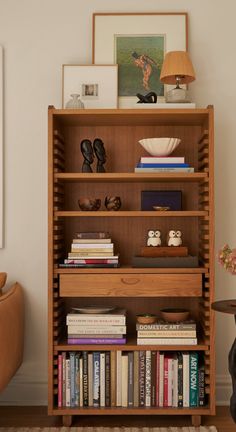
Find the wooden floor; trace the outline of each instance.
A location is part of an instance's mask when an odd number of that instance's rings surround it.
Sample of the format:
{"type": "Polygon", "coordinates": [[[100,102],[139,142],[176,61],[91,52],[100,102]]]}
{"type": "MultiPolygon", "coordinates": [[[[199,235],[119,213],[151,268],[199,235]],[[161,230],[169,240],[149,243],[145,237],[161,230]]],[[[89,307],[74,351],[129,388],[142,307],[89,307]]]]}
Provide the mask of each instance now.
{"type": "MultiPolygon", "coordinates": [[[[191,425],[190,416],[122,416],[113,416],[109,417],[95,416],[79,416],[74,418],[73,426],[145,426],[154,426],[158,427],[171,426],[184,426],[191,425]]],[[[0,406],[0,427],[45,427],[60,426],[62,425],[60,417],[49,417],[47,414],[47,407],[18,407],[10,407],[0,406]]],[[[229,409],[228,407],[218,407],[216,416],[208,417],[203,417],[202,422],[203,425],[213,425],[217,427],[218,432],[236,432],[236,426],[230,416],[229,409]]]]}

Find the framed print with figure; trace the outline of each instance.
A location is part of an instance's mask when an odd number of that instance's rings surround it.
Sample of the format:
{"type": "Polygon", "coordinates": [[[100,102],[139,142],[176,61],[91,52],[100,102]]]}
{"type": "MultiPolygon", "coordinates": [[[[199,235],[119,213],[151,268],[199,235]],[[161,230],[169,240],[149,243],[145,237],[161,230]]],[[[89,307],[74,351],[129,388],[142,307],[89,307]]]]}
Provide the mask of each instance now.
{"type": "Polygon", "coordinates": [[[118,102],[120,108],[134,108],[137,102],[136,93],[142,94],[150,92],[155,92],[159,99],[164,99],[165,87],[160,81],[160,74],[164,57],[166,52],[176,50],[187,50],[187,13],[116,13],[95,13],[93,16],[93,64],[102,64],[111,63],[118,64],[118,102]]]}
{"type": "Polygon", "coordinates": [[[117,108],[117,100],[118,66],[113,64],[109,65],[65,65],[62,66],[62,108],[66,108],[71,96],[78,96],[81,100],[85,108],[91,109],[98,108],[117,108]]]}

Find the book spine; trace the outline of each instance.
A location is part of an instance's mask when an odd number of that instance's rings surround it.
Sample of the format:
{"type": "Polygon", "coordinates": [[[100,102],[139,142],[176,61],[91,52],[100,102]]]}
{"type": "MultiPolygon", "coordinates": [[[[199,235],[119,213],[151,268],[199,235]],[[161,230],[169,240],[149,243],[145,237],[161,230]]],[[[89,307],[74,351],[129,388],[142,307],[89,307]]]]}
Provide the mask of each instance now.
{"type": "Polygon", "coordinates": [[[192,330],[196,330],[196,323],[185,323],[177,324],[167,323],[165,324],[136,324],[136,329],[137,331],[141,331],[146,330],[146,331],[150,330],[163,331],[171,331],[192,330]]]}
{"type": "Polygon", "coordinates": [[[118,259],[117,258],[113,259],[114,258],[108,259],[101,259],[97,258],[99,259],[64,259],[64,264],[114,264],[118,263],[118,259]]]}
{"type": "Polygon", "coordinates": [[[136,173],[147,172],[151,172],[155,173],[160,172],[194,172],[194,168],[193,167],[171,168],[172,167],[166,168],[142,168],[136,167],[135,170],[136,173]]]}
{"type": "Polygon", "coordinates": [[[100,355],[100,407],[105,407],[105,352],[101,352],[100,355]]]}
{"type": "Polygon", "coordinates": [[[160,375],[159,377],[160,369],[160,364],[159,366],[160,358],[160,353],[158,350],[156,353],[156,405],[158,408],[159,404],[159,385],[160,375]]]}
{"type": "Polygon", "coordinates": [[[70,407],[70,397],[71,389],[70,372],[70,359],[66,359],[66,407],[70,407]]]}
{"type": "Polygon", "coordinates": [[[126,344],[126,338],[119,338],[121,339],[115,338],[68,338],[68,344],[89,345],[94,345],[98,344],[105,345],[122,345],[126,344]]]}
{"type": "Polygon", "coordinates": [[[100,405],[100,352],[93,352],[93,406],[95,407],[99,407],[100,405]]]}
{"type": "Polygon", "coordinates": [[[198,373],[199,375],[199,390],[198,405],[201,407],[205,405],[205,373],[204,366],[201,366],[199,369],[198,373]]]}
{"type": "Polygon", "coordinates": [[[190,398],[189,396],[190,402],[190,407],[197,407],[198,405],[198,353],[196,352],[190,352],[190,398]]]}
{"type": "Polygon", "coordinates": [[[145,405],[145,351],[139,351],[139,406],[142,407],[145,405]]]}
{"type": "Polygon", "coordinates": [[[111,238],[103,239],[80,239],[76,238],[78,239],[73,239],[73,244],[85,244],[83,245],[91,244],[96,244],[94,245],[101,244],[106,244],[111,243],[111,238]]]}
{"type": "Polygon", "coordinates": [[[149,331],[143,330],[139,330],[137,333],[137,337],[140,338],[196,338],[196,331],[194,330],[189,330],[171,331],[172,330],[162,331],[151,330],[149,331]]]}
{"type": "Polygon", "coordinates": [[[110,234],[107,232],[79,232],[76,234],[78,239],[101,239],[110,238],[110,234]]]}
{"type": "Polygon", "coordinates": [[[114,245],[113,243],[105,244],[101,243],[101,244],[94,243],[88,244],[80,244],[82,243],[76,244],[72,243],[72,247],[76,250],[75,251],[82,249],[83,250],[98,249],[113,249],[114,245]]]}
{"type": "Polygon", "coordinates": [[[168,358],[165,354],[164,359],[164,394],[163,405],[164,407],[168,407],[168,358]]]}
{"type": "Polygon", "coordinates": [[[167,405],[168,407],[172,407],[173,401],[173,358],[168,358],[168,400],[167,405]]]}
{"type": "Polygon", "coordinates": [[[75,352],[70,352],[69,357],[70,355],[70,380],[71,384],[70,401],[70,407],[75,407],[75,352]]]}
{"type": "Polygon", "coordinates": [[[157,362],[156,358],[157,356],[157,352],[155,351],[151,351],[151,406],[154,407],[156,406],[156,374],[157,362]]]}
{"type": "Polygon", "coordinates": [[[66,405],[66,354],[64,351],[62,354],[62,406],[65,407],[66,405]]]}
{"type": "Polygon", "coordinates": [[[85,334],[83,335],[96,334],[98,335],[103,334],[126,334],[126,326],[103,326],[98,328],[97,326],[88,326],[84,324],[84,325],[77,326],[79,325],[69,325],[67,326],[67,330],[68,334],[85,334]]]}
{"type": "Polygon", "coordinates": [[[140,163],[160,163],[184,163],[185,158],[183,157],[154,157],[156,156],[148,157],[145,156],[140,158],[140,163]]]}
{"type": "Polygon", "coordinates": [[[133,407],[134,403],[134,387],[133,389],[134,381],[134,354],[133,352],[129,352],[128,355],[128,407],[133,407]]]}
{"type": "Polygon", "coordinates": [[[167,338],[137,338],[137,344],[140,345],[197,345],[197,338],[173,338],[175,339],[167,338]]]}
{"type": "Polygon", "coordinates": [[[58,406],[59,408],[62,407],[62,354],[59,354],[58,357],[58,406]]]}
{"type": "Polygon", "coordinates": [[[183,407],[183,359],[182,354],[180,351],[178,354],[177,352],[178,364],[178,407],[181,408],[183,407]]]}
{"type": "Polygon", "coordinates": [[[81,315],[77,316],[73,316],[67,315],[66,324],[69,325],[97,325],[97,324],[105,326],[108,325],[125,325],[126,321],[126,317],[125,316],[115,317],[103,317],[89,318],[81,315]]]}
{"type": "Polygon", "coordinates": [[[125,409],[128,405],[128,357],[127,353],[123,353],[122,358],[122,407],[125,407],[125,409]]]}
{"type": "Polygon", "coordinates": [[[77,256],[83,255],[87,255],[87,254],[91,255],[103,253],[104,254],[112,254],[113,256],[113,247],[111,248],[99,248],[101,247],[95,248],[80,248],[74,246],[78,246],[80,245],[76,245],[71,247],[71,252],[69,253],[80,254],[77,256]]]}
{"type": "Polygon", "coordinates": [[[185,168],[189,167],[189,164],[183,163],[150,163],[144,162],[146,163],[139,162],[136,167],[139,168],[185,168]]]}
{"type": "Polygon", "coordinates": [[[145,365],[146,369],[145,390],[145,405],[146,407],[150,407],[151,405],[151,351],[147,350],[149,351],[146,351],[146,360],[145,365]]]}
{"type": "Polygon", "coordinates": [[[117,351],[116,354],[116,406],[119,407],[121,406],[122,400],[121,390],[122,388],[122,353],[121,351],[117,351]]]}
{"type": "Polygon", "coordinates": [[[139,355],[138,351],[134,351],[134,407],[138,407],[139,405],[139,355]]]}
{"type": "Polygon", "coordinates": [[[111,375],[111,406],[114,407],[116,406],[116,353],[115,351],[111,351],[110,357],[111,365],[110,363],[111,375]]]}
{"type": "Polygon", "coordinates": [[[160,353],[159,358],[159,407],[163,407],[164,403],[164,353],[160,353]]]}
{"type": "Polygon", "coordinates": [[[82,407],[83,407],[83,359],[82,356],[79,360],[79,386],[80,390],[79,395],[79,406],[82,407]]]}
{"type": "Polygon", "coordinates": [[[112,256],[114,256],[113,251],[107,250],[106,252],[95,250],[88,251],[86,252],[81,250],[80,252],[69,252],[68,255],[68,259],[85,258],[92,258],[96,255],[98,258],[100,257],[107,258],[105,257],[109,258],[112,256]]]}
{"type": "Polygon", "coordinates": [[[178,408],[178,360],[177,355],[175,352],[173,359],[173,381],[172,379],[173,384],[172,401],[172,407],[178,408]]]}
{"type": "Polygon", "coordinates": [[[80,398],[79,397],[80,388],[79,386],[80,382],[79,367],[79,353],[76,353],[75,356],[75,406],[78,407],[79,405],[80,398]]]}
{"type": "Polygon", "coordinates": [[[83,351],[82,355],[83,359],[83,406],[86,407],[88,406],[88,353],[87,351],[83,351]]]}
{"type": "Polygon", "coordinates": [[[92,407],[93,405],[93,355],[92,353],[88,353],[88,403],[89,407],[92,407]]]}
{"type": "Polygon", "coordinates": [[[189,369],[189,353],[185,353],[181,354],[183,355],[183,407],[189,407],[189,384],[190,384],[189,377],[190,376],[189,369]]]}
{"type": "Polygon", "coordinates": [[[105,352],[105,405],[106,407],[110,407],[110,352],[105,352]]]}

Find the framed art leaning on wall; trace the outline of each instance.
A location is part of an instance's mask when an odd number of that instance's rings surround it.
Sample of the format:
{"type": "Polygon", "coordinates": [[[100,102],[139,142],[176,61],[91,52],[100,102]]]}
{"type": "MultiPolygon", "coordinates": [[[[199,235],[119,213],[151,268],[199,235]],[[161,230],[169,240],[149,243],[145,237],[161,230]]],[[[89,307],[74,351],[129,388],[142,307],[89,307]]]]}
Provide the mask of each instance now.
{"type": "Polygon", "coordinates": [[[62,67],[62,108],[65,108],[68,101],[69,101],[72,94],[78,94],[85,107],[90,109],[97,108],[117,108],[117,93],[118,71],[118,66],[113,64],[109,65],[68,65],[64,64],[62,67]]]}
{"type": "Polygon", "coordinates": [[[153,90],[159,98],[164,98],[165,89],[163,84],[160,81],[160,73],[165,53],[169,51],[178,50],[187,50],[187,13],[119,13],[115,14],[105,13],[95,13],[93,16],[93,64],[100,64],[113,63],[118,64],[118,99],[120,108],[127,108],[134,107],[137,102],[136,93],[144,94],[153,90]]]}

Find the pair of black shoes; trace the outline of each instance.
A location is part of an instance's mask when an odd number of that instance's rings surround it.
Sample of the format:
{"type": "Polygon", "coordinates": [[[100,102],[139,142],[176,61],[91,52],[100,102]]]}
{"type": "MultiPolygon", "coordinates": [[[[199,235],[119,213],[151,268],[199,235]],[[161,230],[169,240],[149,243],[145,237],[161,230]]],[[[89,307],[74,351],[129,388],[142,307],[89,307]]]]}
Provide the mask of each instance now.
{"type": "Polygon", "coordinates": [[[105,170],[103,166],[106,161],[106,154],[103,142],[100,138],[95,138],[93,145],[89,139],[84,139],[81,143],[81,151],[84,158],[84,161],[82,167],[82,172],[87,173],[93,172],[91,166],[94,160],[94,152],[97,158],[97,172],[105,172],[105,170]]]}

